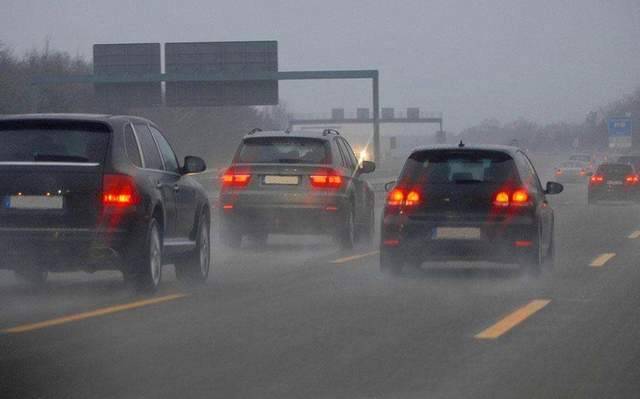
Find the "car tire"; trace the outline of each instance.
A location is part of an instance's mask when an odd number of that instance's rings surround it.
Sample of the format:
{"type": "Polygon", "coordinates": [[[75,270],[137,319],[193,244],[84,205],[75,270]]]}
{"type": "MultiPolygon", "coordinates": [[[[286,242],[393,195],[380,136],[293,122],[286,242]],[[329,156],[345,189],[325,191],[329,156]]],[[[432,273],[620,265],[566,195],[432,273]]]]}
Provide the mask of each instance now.
{"type": "Polygon", "coordinates": [[[381,250],[379,256],[379,262],[380,270],[383,274],[391,276],[397,276],[401,274],[403,268],[404,262],[400,257],[394,255],[388,251],[384,250],[381,250]]]}
{"type": "Polygon", "coordinates": [[[344,250],[348,250],[353,248],[355,243],[356,228],[355,227],[355,217],[353,207],[351,207],[347,214],[345,219],[339,228],[339,233],[338,231],[337,237],[340,247],[344,250]]]}
{"type": "Polygon", "coordinates": [[[181,281],[185,281],[189,283],[197,284],[204,283],[208,278],[210,271],[212,255],[212,250],[210,232],[210,225],[208,213],[203,212],[199,220],[195,238],[196,242],[196,246],[194,250],[185,256],[175,260],[175,268],[176,278],[181,281]]]}
{"type": "Polygon", "coordinates": [[[544,265],[546,270],[551,271],[555,268],[555,241],[553,237],[553,232],[552,235],[547,253],[545,257],[545,263],[544,265]]]}
{"type": "Polygon", "coordinates": [[[144,244],[134,256],[132,263],[132,278],[136,291],[143,293],[154,293],[158,288],[162,279],[162,263],[163,259],[162,255],[163,243],[159,224],[155,218],[152,219],[148,226],[145,239],[144,244]]]}
{"type": "Polygon", "coordinates": [[[17,280],[34,286],[42,286],[46,283],[48,276],[48,271],[34,267],[32,268],[27,268],[19,270],[15,270],[14,274],[17,280]]]}
{"type": "Polygon", "coordinates": [[[371,244],[373,242],[375,230],[375,212],[373,207],[369,207],[369,214],[366,223],[363,227],[361,237],[361,241],[367,244],[371,244]]]}
{"type": "Polygon", "coordinates": [[[532,248],[532,252],[526,257],[522,265],[525,269],[528,274],[534,277],[540,276],[542,272],[542,268],[545,261],[545,254],[542,253],[542,241],[541,239],[542,235],[539,226],[538,228],[537,237],[533,244],[532,248]]]}

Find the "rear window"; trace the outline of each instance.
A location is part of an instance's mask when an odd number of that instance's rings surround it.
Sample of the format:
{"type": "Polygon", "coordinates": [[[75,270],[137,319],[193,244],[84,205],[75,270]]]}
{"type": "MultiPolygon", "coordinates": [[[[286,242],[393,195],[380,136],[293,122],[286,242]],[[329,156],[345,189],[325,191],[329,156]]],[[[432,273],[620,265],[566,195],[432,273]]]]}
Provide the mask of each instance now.
{"type": "Polygon", "coordinates": [[[78,162],[103,163],[106,155],[109,137],[109,131],[106,126],[99,124],[73,123],[53,121],[39,122],[16,122],[0,123],[0,162],[78,162]]]}
{"type": "Polygon", "coordinates": [[[239,151],[235,162],[240,163],[293,163],[316,164],[326,164],[330,163],[329,153],[326,141],[309,138],[289,137],[258,137],[245,139],[239,151]]]}
{"type": "Polygon", "coordinates": [[[603,164],[598,169],[598,173],[602,174],[619,175],[623,175],[628,174],[632,172],[632,166],[625,164],[603,164]]]}
{"type": "Polygon", "coordinates": [[[410,156],[405,166],[401,180],[405,183],[424,185],[437,184],[503,184],[513,181],[517,177],[515,162],[508,154],[496,151],[427,151],[415,153],[410,156]]]}

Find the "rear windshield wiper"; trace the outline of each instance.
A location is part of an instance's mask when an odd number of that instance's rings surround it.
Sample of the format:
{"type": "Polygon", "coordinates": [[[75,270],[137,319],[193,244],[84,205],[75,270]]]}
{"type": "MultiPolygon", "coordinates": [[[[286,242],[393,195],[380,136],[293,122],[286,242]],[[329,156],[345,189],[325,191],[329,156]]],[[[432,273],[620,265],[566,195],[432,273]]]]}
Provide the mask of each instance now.
{"type": "Polygon", "coordinates": [[[32,156],[34,156],[34,161],[53,162],[88,162],[89,160],[88,158],[80,156],[72,155],[52,154],[48,154],[36,153],[32,156]]]}

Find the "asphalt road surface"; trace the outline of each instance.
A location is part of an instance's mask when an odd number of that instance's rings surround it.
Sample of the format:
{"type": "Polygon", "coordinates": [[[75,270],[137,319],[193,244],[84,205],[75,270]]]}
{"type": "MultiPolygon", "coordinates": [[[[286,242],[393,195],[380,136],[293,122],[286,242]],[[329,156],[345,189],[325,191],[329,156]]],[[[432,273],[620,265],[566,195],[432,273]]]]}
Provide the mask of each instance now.
{"type": "Polygon", "coordinates": [[[207,285],[193,289],[176,282],[171,265],[165,268],[163,290],[152,297],[138,297],[123,286],[119,273],[54,275],[45,290],[32,290],[16,282],[11,273],[0,272],[0,398],[477,398],[630,398],[640,396],[640,231],[640,206],[613,204],[587,207],[585,186],[568,184],[564,193],[551,199],[556,212],[556,268],[536,280],[510,266],[454,264],[435,264],[395,279],[379,274],[376,247],[360,247],[348,252],[339,252],[328,238],[272,236],[266,249],[246,245],[241,252],[215,251],[216,265],[207,285]]]}

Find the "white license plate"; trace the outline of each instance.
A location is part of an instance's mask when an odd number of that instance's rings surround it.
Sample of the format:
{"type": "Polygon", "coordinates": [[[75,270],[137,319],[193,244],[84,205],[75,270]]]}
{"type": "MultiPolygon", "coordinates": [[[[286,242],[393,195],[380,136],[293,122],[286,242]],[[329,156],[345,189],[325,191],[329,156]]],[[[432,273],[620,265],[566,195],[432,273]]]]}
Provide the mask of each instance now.
{"type": "Polygon", "coordinates": [[[299,182],[299,176],[291,176],[271,175],[266,175],[264,178],[264,184],[285,185],[297,185],[299,182]]]}
{"type": "Polygon", "coordinates": [[[480,228],[464,227],[438,227],[434,229],[433,239],[446,239],[469,240],[477,240],[481,238],[481,232],[480,228]]]}
{"type": "Polygon", "coordinates": [[[63,196],[37,196],[23,195],[21,196],[10,196],[6,204],[6,208],[17,209],[37,209],[41,210],[56,209],[63,209],[63,196]]]}
{"type": "Polygon", "coordinates": [[[624,183],[621,181],[608,181],[607,183],[610,185],[621,185],[624,183]]]}

